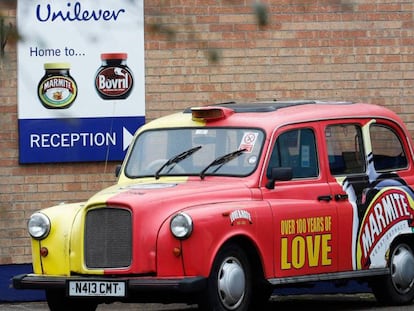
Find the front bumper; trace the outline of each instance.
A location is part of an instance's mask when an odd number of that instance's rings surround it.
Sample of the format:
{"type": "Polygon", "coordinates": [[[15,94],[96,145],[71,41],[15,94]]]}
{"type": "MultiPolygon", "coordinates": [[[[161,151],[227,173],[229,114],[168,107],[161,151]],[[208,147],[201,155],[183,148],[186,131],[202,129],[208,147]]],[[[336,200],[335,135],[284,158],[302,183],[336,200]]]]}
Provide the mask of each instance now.
{"type": "Polygon", "coordinates": [[[207,279],[203,277],[158,278],[150,277],[103,277],[89,276],[91,277],[79,276],[68,277],[60,276],[48,276],[33,274],[21,274],[13,277],[13,287],[16,289],[26,289],[63,290],[67,292],[68,281],[95,281],[104,282],[123,281],[126,283],[127,291],[127,298],[133,298],[134,293],[152,293],[156,294],[162,292],[170,294],[185,295],[202,292],[206,288],[207,284],[207,279]]]}

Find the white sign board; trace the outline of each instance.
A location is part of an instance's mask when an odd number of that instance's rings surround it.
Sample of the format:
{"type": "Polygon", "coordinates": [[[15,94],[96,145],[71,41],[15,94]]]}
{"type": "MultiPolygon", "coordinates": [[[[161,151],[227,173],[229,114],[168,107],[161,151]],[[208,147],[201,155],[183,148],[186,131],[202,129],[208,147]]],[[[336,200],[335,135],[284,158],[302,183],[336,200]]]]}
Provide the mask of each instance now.
{"type": "Polygon", "coordinates": [[[144,17],[143,0],[82,0],[78,1],[62,0],[45,1],[41,0],[18,0],[17,20],[19,33],[23,36],[18,45],[18,103],[20,163],[97,161],[114,160],[121,160],[124,156],[132,135],[145,121],[144,17]]]}

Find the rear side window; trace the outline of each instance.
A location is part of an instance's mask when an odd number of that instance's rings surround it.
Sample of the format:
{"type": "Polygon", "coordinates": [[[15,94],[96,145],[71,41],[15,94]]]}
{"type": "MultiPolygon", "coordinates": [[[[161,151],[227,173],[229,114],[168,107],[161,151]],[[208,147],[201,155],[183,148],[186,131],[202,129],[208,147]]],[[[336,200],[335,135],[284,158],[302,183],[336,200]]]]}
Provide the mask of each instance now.
{"type": "Polygon", "coordinates": [[[365,162],[362,143],[362,136],[360,126],[353,124],[337,124],[326,127],[325,136],[328,149],[328,155],[330,171],[332,175],[356,174],[365,172],[365,162]]]}
{"type": "Polygon", "coordinates": [[[383,171],[407,168],[407,160],[402,144],[397,135],[392,129],[384,125],[376,124],[372,124],[370,127],[370,134],[372,149],[373,160],[374,166],[376,171],[383,171]]]}

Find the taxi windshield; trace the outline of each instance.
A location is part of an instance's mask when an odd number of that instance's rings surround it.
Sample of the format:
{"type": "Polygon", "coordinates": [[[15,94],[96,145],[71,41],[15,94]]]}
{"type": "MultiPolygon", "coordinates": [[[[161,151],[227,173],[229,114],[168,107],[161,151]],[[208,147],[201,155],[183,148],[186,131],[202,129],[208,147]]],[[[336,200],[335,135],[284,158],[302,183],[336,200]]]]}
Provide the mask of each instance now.
{"type": "Polygon", "coordinates": [[[249,128],[205,128],[198,128],[160,129],[143,131],[136,139],[126,164],[125,171],[126,176],[132,178],[152,176],[158,178],[162,176],[185,175],[198,175],[202,177],[210,175],[235,176],[246,176],[252,173],[256,168],[265,136],[261,130],[249,128]]]}

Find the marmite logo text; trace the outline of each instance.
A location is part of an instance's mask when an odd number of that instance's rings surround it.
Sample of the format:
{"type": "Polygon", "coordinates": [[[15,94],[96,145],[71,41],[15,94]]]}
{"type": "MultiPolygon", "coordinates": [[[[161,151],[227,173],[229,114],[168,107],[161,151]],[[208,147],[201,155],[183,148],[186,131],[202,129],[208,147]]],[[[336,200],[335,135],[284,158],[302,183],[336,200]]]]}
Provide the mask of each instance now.
{"type": "Polygon", "coordinates": [[[398,223],[402,221],[411,221],[413,218],[413,212],[410,206],[406,192],[394,189],[390,191],[385,191],[380,195],[376,199],[368,209],[366,214],[362,223],[359,240],[362,252],[361,263],[363,267],[367,264],[368,258],[376,245],[388,231],[398,223]]]}

